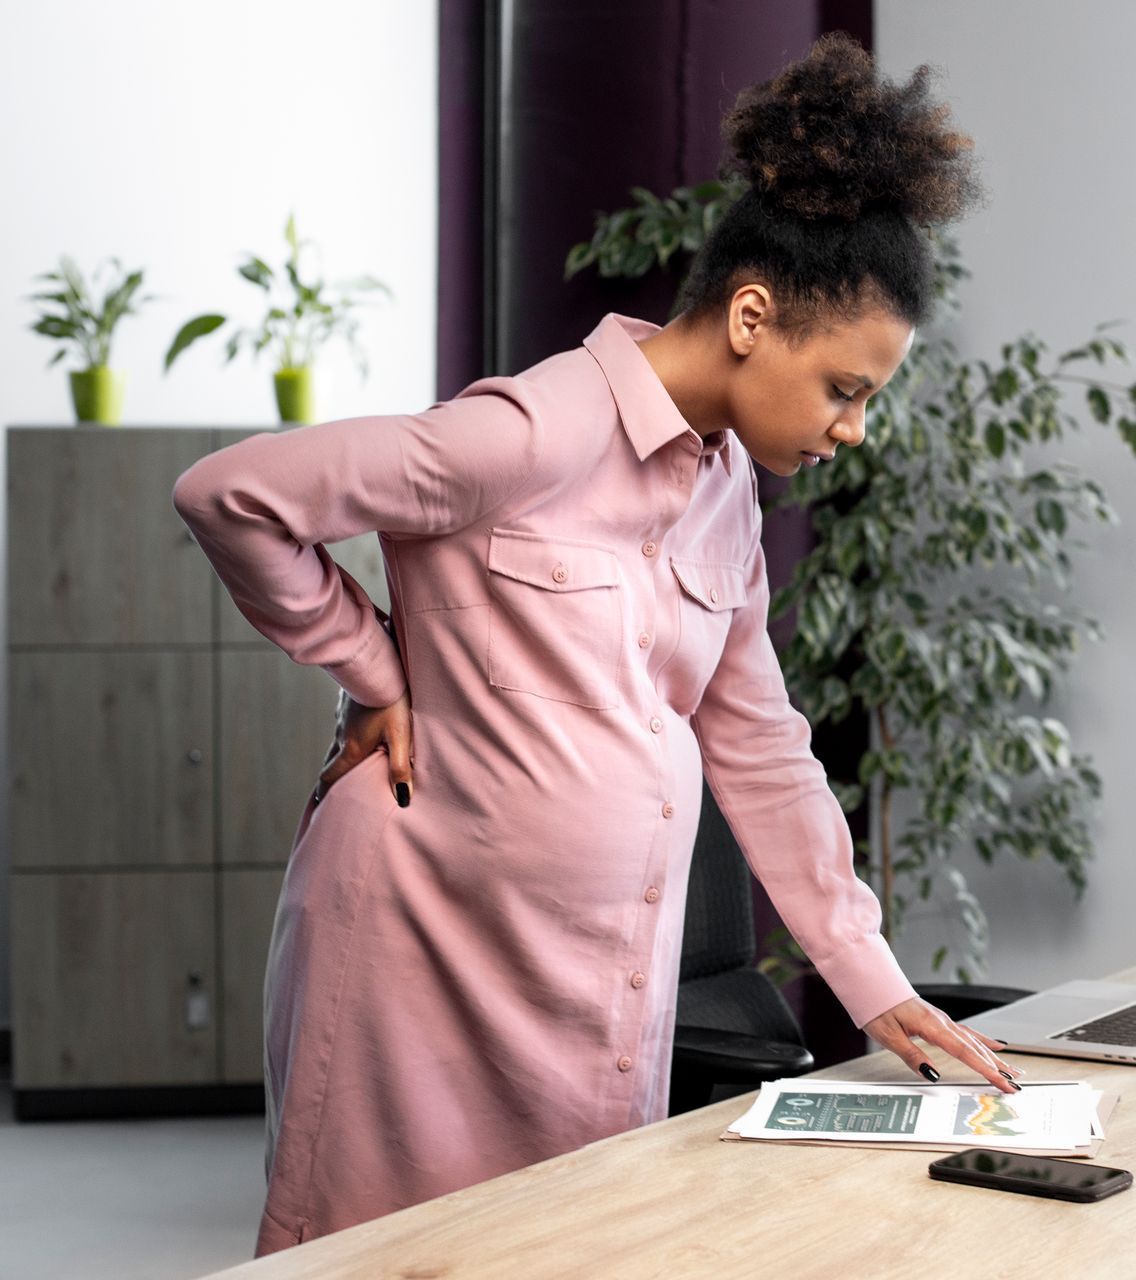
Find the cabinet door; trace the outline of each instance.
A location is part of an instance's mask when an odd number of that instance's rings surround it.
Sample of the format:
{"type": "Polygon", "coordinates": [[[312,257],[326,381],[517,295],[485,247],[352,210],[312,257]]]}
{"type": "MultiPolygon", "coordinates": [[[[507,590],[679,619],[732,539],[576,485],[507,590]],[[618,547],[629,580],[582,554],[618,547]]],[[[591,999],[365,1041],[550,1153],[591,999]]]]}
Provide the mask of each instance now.
{"type": "Polygon", "coordinates": [[[225,870],[221,875],[222,991],[222,1080],[226,1083],[254,1083],[263,1080],[263,988],[268,946],[285,868],[225,870]]]}
{"type": "Polygon", "coordinates": [[[9,658],[9,756],[11,763],[9,827],[14,868],[208,864],[214,860],[213,815],[213,704],[212,657],[208,652],[112,651],[14,651],[9,658]]]}
{"type": "Polygon", "coordinates": [[[212,871],[47,874],[18,873],[12,877],[13,1085],[18,1088],[192,1084],[215,1081],[217,1072],[214,907],[214,877],[212,871]]]}
{"type": "Polygon", "coordinates": [[[8,550],[9,640],[10,645],[210,642],[215,581],[210,566],[172,506],[172,489],[177,476],[211,448],[212,433],[206,430],[71,428],[13,428],[8,430],[8,550]]]}
{"type": "Polygon", "coordinates": [[[221,861],[228,864],[279,863],[287,859],[300,816],[316,781],[334,734],[338,687],[327,674],[317,668],[299,666],[275,649],[249,649],[220,652],[220,744],[219,795],[221,861]]]}

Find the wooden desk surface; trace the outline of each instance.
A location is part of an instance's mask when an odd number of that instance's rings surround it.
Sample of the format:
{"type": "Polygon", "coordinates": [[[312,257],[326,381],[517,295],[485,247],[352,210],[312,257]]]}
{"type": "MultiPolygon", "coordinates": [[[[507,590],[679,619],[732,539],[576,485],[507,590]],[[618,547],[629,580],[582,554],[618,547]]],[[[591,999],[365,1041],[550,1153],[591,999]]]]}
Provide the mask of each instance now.
{"type": "MultiPolygon", "coordinates": [[[[933,1154],[718,1141],[720,1132],[754,1100],[752,1093],[590,1145],[584,1149],[215,1275],[226,1280],[535,1280],[598,1278],[678,1280],[834,1280],[926,1280],[933,1278],[1104,1280],[1136,1277],[1136,1189],[1087,1206],[930,1181],[926,1171],[933,1154]]],[[[1136,1169],[1136,1067],[1013,1055],[1032,1080],[1086,1078],[1102,1090],[1123,1094],[1096,1163],[1136,1169]]],[[[893,1056],[880,1052],[816,1073],[821,1076],[912,1083],[912,1077],[893,1056]]],[[[958,1064],[936,1050],[931,1056],[947,1081],[968,1079],[958,1064]]],[[[1135,968],[1113,977],[1136,983],[1135,968]]]]}

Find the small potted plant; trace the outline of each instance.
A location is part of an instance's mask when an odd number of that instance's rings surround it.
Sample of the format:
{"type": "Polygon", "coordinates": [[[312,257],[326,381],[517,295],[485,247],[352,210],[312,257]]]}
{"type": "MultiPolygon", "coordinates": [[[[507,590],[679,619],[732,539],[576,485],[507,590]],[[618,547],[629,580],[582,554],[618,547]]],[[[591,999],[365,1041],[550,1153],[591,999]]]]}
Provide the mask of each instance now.
{"type": "MultiPolygon", "coordinates": [[[[114,425],[120,425],[124,393],[124,377],[109,367],[110,349],[115,326],[124,315],[139,313],[130,305],[143,280],[143,270],[131,272],[107,291],[99,309],[78,267],[70,257],[61,255],[59,271],[42,273],[32,278],[51,281],[61,288],[25,296],[25,300],[50,303],[62,309],[62,314],[45,308],[39,319],[29,327],[35,332],[64,343],[46,366],[50,367],[67,356],[69,343],[74,344],[85,361],[85,367],[70,372],[71,393],[77,421],[114,425]]],[[[92,287],[109,260],[119,273],[123,272],[121,261],[113,257],[98,266],[92,278],[92,287]]],[[[148,295],[137,300],[150,301],[155,295],[148,295]]]]}
{"type": "MultiPolygon", "coordinates": [[[[367,377],[368,363],[356,340],[358,321],[351,312],[359,302],[352,293],[379,290],[390,298],[391,292],[384,283],[368,275],[334,286],[339,296],[326,299],[324,280],[305,285],[299,277],[299,259],[301,246],[312,242],[297,240],[294,216],[289,216],[284,233],[291,251],[284,270],[295,296],[290,305],[271,302],[258,331],[241,329],[231,334],[226,347],[226,363],[236,356],[242,344],[248,344],[255,359],[264,348],[272,344],[277,367],[274,374],[275,396],[282,424],[314,422],[312,366],[318,348],[336,333],[342,333],[355,355],[361,378],[367,377]]],[[[187,321],[179,330],[165,356],[164,369],[167,373],[176,357],[198,338],[213,332],[228,321],[222,314],[206,313],[187,321]]],[[[240,275],[270,295],[278,277],[262,259],[251,255],[238,269],[240,275]]]]}

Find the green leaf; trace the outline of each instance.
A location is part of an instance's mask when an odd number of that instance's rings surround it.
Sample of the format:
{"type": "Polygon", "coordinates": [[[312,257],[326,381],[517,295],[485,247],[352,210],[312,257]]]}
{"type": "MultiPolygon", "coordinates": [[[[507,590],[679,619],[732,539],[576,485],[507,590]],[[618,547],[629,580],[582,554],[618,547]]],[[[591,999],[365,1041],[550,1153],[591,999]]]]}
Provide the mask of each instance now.
{"type": "Polygon", "coordinates": [[[1066,517],[1065,510],[1062,504],[1054,499],[1046,498],[1038,501],[1035,510],[1038,522],[1042,528],[1062,536],[1066,529],[1066,517]]]}
{"type": "Polygon", "coordinates": [[[1109,398],[1105,391],[1099,387],[1093,386],[1088,389],[1087,394],[1088,403],[1094,417],[1098,422],[1105,423],[1109,421],[1111,413],[1111,406],[1109,398]]]}
{"type": "Polygon", "coordinates": [[[164,371],[168,371],[176,357],[194,341],[212,332],[226,322],[226,317],[218,314],[205,314],[194,318],[184,324],[178,332],[164,358],[164,371]]]}
{"type": "Polygon", "coordinates": [[[985,435],[986,447],[994,458],[999,459],[1004,455],[1006,440],[1005,429],[999,422],[992,420],[986,424],[985,435]]]}
{"type": "Polygon", "coordinates": [[[250,257],[248,261],[238,267],[239,275],[266,290],[270,289],[274,276],[271,268],[258,257],[250,257]]]}

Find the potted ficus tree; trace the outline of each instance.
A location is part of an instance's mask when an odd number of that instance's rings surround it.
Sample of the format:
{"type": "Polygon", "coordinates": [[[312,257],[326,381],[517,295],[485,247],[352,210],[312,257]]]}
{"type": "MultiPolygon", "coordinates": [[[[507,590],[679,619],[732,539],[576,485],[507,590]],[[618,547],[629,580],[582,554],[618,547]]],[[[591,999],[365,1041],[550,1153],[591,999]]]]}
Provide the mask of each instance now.
{"type": "MultiPolygon", "coordinates": [[[[364,352],[356,341],[359,323],[353,312],[362,300],[353,295],[377,291],[392,296],[386,283],[367,275],[331,287],[333,294],[320,278],[309,284],[300,279],[300,250],[312,242],[298,240],[294,217],[290,214],[284,230],[290,253],[279,275],[260,257],[250,255],[237,268],[240,275],[269,296],[269,307],[258,329],[239,329],[231,334],[226,345],[226,362],[232,361],[245,344],[256,358],[270,345],[275,360],[274,391],[282,423],[303,423],[315,420],[312,366],[319,348],[337,333],[344,337],[354,354],[361,377],[365,379],[369,368],[364,352]],[[285,278],[292,291],[291,301],[272,298],[275,286],[285,278]]],[[[176,334],[164,358],[164,372],[168,372],[177,356],[196,340],[227,324],[226,316],[207,312],[186,322],[176,334]]]]}
{"type": "MultiPolygon", "coordinates": [[[[780,501],[807,506],[816,541],[771,603],[771,618],[795,612],[793,635],[780,655],[789,688],[815,727],[857,714],[870,726],[853,775],[831,781],[846,812],[872,802],[876,837],[858,850],[861,874],[878,890],[889,939],[926,903],[954,918],[954,932],[935,948],[930,967],[968,983],[985,973],[986,919],[955,858],[966,847],[986,861],[1007,856],[1056,862],[1079,895],[1091,851],[1086,819],[1101,785],[1090,758],[1075,750],[1066,726],[1045,707],[1080,643],[1100,634],[1095,622],[1061,601],[1080,522],[1114,519],[1102,486],[1065,460],[1053,457],[1054,446],[1081,425],[1074,403],[1136,451],[1136,386],[1106,379],[1104,365],[1128,362],[1128,349],[1102,325],[1083,344],[1056,356],[1032,333],[1006,342],[994,360],[967,360],[935,329],[921,335],[890,385],[876,396],[864,445],[840,452],[827,467],[801,471],[780,501]]],[[[640,276],[656,266],[684,266],[744,184],[729,178],[660,197],[636,187],[633,207],[598,216],[593,237],[570,250],[565,275],[593,266],[604,276],[640,276]]],[[[767,938],[761,969],[784,981],[800,974],[808,963],[786,932],[767,938]]],[[[954,286],[966,273],[950,238],[937,243],[938,292],[944,309],[955,307],[954,286]]]]}
{"type": "Polygon", "coordinates": [[[108,258],[95,269],[90,290],[74,259],[62,254],[59,269],[32,277],[53,283],[47,291],[24,296],[26,300],[51,304],[30,327],[33,331],[63,344],[46,366],[50,367],[66,357],[73,347],[84,363],[82,368],[69,372],[70,390],[77,421],[113,425],[120,425],[124,396],[124,375],[110,368],[110,351],[116,325],[124,316],[139,314],[132,303],[151,301],[155,295],[134,298],[143,281],[143,270],[126,273],[117,257],[108,258]],[[109,263],[121,277],[111,282],[100,303],[94,297],[93,286],[109,263]]]}

